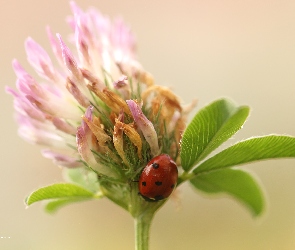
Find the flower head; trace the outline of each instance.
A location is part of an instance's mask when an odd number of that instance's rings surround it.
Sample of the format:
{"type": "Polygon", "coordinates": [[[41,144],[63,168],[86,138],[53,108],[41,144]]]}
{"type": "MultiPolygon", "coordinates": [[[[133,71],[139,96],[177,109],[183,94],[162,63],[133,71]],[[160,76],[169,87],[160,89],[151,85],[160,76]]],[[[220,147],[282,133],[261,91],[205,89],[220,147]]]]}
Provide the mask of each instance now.
{"type": "Polygon", "coordinates": [[[13,95],[20,135],[28,141],[47,146],[42,152],[45,157],[51,159],[58,165],[69,168],[80,167],[85,167],[96,172],[100,178],[108,180],[132,180],[151,158],[163,153],[170,155],[172,159],[177,160],[179,151],[179,144],[184,127],[187,111],[181,105],[176,95],[169,89],[156,85],[150,73],[146,72],[136,59],[135,48],[135,39],[129,28],[120,18],[112,22],[93,8],[84,12],[73,1],[70,6],[74,15],[67,20],[74,32],[74,43],[70,44],[64,40],[60,34],[54,35],[48,26],[47,31],[52,50],[55,57],[53,61],[46,51],[32,38],[28,38],[25,43],[28,61],[41,79],[36,79],[25,70],[17,60],[13,60],[13,68],[17,77],[17,91],[7,87],[7,92],[13,95]]]}

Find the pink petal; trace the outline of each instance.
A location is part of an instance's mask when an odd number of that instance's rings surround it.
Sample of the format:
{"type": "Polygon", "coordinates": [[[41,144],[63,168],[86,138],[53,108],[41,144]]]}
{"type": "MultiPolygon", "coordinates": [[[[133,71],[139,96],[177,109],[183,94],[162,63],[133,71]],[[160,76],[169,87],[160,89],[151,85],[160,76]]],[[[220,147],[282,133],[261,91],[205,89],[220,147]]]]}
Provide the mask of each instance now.
{"type": "Polygon", "coordinates": [[[55,80],[55,71],[50,58],[46,51],[37,43],[31,38],[30,37],[26,40],[25,44],[25,48],[27,53],[27,57],[29,62],[35,69],[40,76],[50,80],[55,80]]]}
{"type": "Polygon", "coordinates": [[[43,113],[38,110],[32,106],[28,100],[23,96],[10,87],[6,86],[5,89],[7,93],[13,95],[14,99],[14,107],[17,112],[22,115],[26,115],[32,118],[40,121],[44,121],[44,117],[43,113]]]}
{"type": "Polygon", "coordinates": [[[74,2],[76,1],[70,1],[70,6],[72,11],[75,16],[79,15],[77,16],[79,16],[83,14],[83,12],[81,8],[79,8],[79,6],[74,2]]]}
{"type": "Polygon", "coordinates": [[[85,97],[76,84],[68,78],[67,80],[66,87],[68,90],[77,101],[80,105],[86,108],[90,105],[90,104],[89,100],[85,97]]]}
{"type": "Polygon", "coordinates": [[[18,78],[16,84],[17,88],[22,95],[31,95],[36,97],[34,98],[42,98],[47,99],[46,95],[45,94],[46,90],[44,91],[42,87],[36,83],[36,82],[32,76],[26,72],[17,60],[15,59],[12,64],[15,72],[18,78]]]}
{"type": "Polygon", "coordinates": [[[26,97],[31,104],[39,110],[43,112],[44,113],[51,115],[55,115],[55,112],[49,104],[45,101],[41,99],[38,100],[38,99],[31,95],[26,95],[26,97]]]}
{"type": "Polygon", "coordinates": [[[20,94],[16,91],[10,87],[9,86],[5,86],[5,92],[12,95],[15,99],[16,98],[20,96],[20,94]]]}
{"type": "Polygon", "coordinates": [[[126,81],[127,81],[128,77],[124,75],[122,75],[118,80],[113,83],[113,84],[116,89],[119,89],[128,85],[126,81]]]}
{"type": "Polygon", "coordinates": [[[24,114],[33,119],[44,122],[45,121],[45,117],[43,113],[37,109],[24,97],[20,97],[22,96],[15,98],[14,102],[14,106],[16,110],[20,113],[24,115],[24,114]]]}
{"type": "Polygon", "coordinates": [[[16,83],[16,85],[19,91],[22,95],[28,95],[33,96],[36,100],[45,99],[43,100],[48,100],[48,93],[46,93],[46,90],[45,90],[39,85],[35,82],[26,82],[19,79],[18,79],[16,83]]]}
{"type": "Polygon", "coordinates": [[[98,10],[94,9],[90,9],[88,12],[89,15],[92,22],[93,22],[94,28],[100,36],[109,36],[111,25],[111,23],[108,17],[103,16],[98,10]]]}
{"type": "Polygon", "coordinates": [[[55,117],[52,120],[53,125],[58,129],[68,134],[70,134],[75,135],[76,133],[76,128],[59,118],[55,117]]]}
{"type": "Polygon", "coordinates": [[[85,117],[90,121],[94,120],[93,119],[93,114],[92,116],[94,107],[93,106],[89,106],[86,111],[85,113],[85,117]]]}
{"type": "Polygon", "coordinates": [[[99,91],[103,91],[106,87],[104,83],[100,79],[95,77],[92,72],[89,71],[85,69],[81,69],[82,74],[84,78],[88,80],[89,82],[88,84],[92,86],[92,85],[96,85],[95,86],[99,91]]]}
{"type": "Polygon", "coordinates": [[[49,26],[47,26],[46,29],[47,33],[52,49],[53,52],[59,63],[64,66],[62,53],[62,49],[61,49],[59,41],[56,39],[51,30],[49,26]]]}
{"type": "Polygon", "coordinates": [[[14,59],[12,63],[13,68],[15,73],[18,78],[19,79],[25,82],[33,82],[34,80],[32,76],[27,73],[18,61],[17,59],[14,59]]]}
{"type": "Polygon", "coordinates": [[[92,41],[91,22],[90,18],[88,14],[83,12],[73,0],[70,4],[71,6],[72,11],[74,15],[75,29],[79,28],[79,32],[84,39],[88,44],[88,42],[91,43],[92,41]]]}
{"type": "Polygon", "coordinates": [[[127,81],[128,77],[124,75],[122,75],[117,81],[113,82],[113,84],[114,88],[118,90],[118,91],[125,100],[130,98],[130,95],[131,91],[130,86],[127,81]]]}
{"type": "Polygon", "coordinates": [[[81,72],[73,55],[69,48],[66,45],[62,39],[62,38],[60,34],[58,34],[56,35],[60,43],[61,48],[63,57],[64,63],[67,68],[76,79],[79,80],[82,78],[81,72]]]}
{"type": "Polygon", "coordinates": [[[76,47],[77,47],[79,54],[80,60],[83,62],[84,66],[89,68],[91,63],[91,59],[88,50],[88,45],[84,35],[79,25],[76,25],[75,32],[76,47]]]}
{"type": "Polygon", "coordinates": [[[76,121],[80,120],[81,116],[80,110],[74,105],[76,104],[72,104],[61,98],[51,96],[49,100],[41,99],[39,99],[34,96],[30,95],[26,95],[26,97],[32,105],[38,109],[39,110],[48,115],[56,117],[61,117],[65,119],[72,119],[76,121]]]}
{"type": "Polygon", "coordinates": [[[57,164],[55,165],[71,168],[82,167],[83,165],[80,161],[79,163],[79,159],[75,158],[69,156],[54,152],[48,149],[45,149],[41,151],[42,155],[46,158],[53,160],[54,164],[57,164]]]}
{"type": "Polygon", "coordinates": [[[114,56],[115,60],[120,62],[121,61],[128,60],[134,58],[135,50],[135,39],[129,27],[125,25],[122,19],[116,19],[113,24],[113,25],[110,36],[110,40],[114,49],[113,48],[114,56]]]}
{"type": "MultiPolygon", "coordinates": [[[[76,135],[76,139],[77,149],[82,158],[88,165],[90,167],[95,170],[99,173],[108,176],[112,177],[116,177],[117,175],[109,168],[98,163],[95,158],[92,152],[93,145],[93,139],[94,135],[93,134],[86,123],[82,120],[82,123],[80,127],[78,127],[76,135]]],[[[92,111],[93,107],[91,105],[86,111],[85,116],[87,119],[92,120],[92,111]]]]}
{"type": "Polygon", "coordinates": [[[18,118],[18,122],[20,126],[18,131],[20,136],[27,141],[36,144],[44,145],[57,148],[67,148],[67,146],[65,140],[60,136],[53,132],[49,130],[44,126],[43,127],[43,123],[38,123],[37,121],[33,121],[28,118],[23,116],[19,116],[18,118]]]}
{"type": "Polygon", "coordinates": [[[146,140],[150,146],[152,155],[154,156],[158,155],[160,150],[159,151],[158,140],[157,135],[153,125],[146,117],[143,113],[140,107],[135,101],[131,100],[126,100],[135,122],[143,134],[146,140]]]}

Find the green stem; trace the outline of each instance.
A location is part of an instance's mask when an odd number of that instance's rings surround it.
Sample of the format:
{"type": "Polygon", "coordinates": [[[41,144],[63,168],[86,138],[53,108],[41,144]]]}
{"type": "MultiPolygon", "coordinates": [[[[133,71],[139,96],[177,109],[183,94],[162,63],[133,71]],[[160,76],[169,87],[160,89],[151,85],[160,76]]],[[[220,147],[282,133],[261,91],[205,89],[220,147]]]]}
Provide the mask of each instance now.
{"type": "Polygon", "coordinates": [[[177,186],[178,186],[184,182],[191,179],[196,176],[194,173],[183,172],[179,177],[178,180],[177,186]]]}
{"type": "Polygon", "coordinates": [[[135,218],[135,250],[148,250],[149,248],[149,235],[151,223],[154,215],[154,213],[144,213],[135,218]]]}

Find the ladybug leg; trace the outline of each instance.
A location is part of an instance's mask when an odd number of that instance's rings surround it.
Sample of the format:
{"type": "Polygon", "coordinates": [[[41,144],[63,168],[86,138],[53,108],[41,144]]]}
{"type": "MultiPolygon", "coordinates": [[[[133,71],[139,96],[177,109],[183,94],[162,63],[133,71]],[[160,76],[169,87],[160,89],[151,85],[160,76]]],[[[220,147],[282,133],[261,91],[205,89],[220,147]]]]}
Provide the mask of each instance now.
{"type": "Polygon", "coordinates": [[[161,196],[163,198],[159,199],[154,198],[156,199],[151,199],[142,195],[141,193],[138,193],[145,201],[150,202],[157,202],[162,199],[164,198],[161,196]]]}
{"type": "Polygon", "coordinates": [[[155,201],[159,201],[164,199],[165,198],[161,195],[158,195],[154,197],[155,201]]]}

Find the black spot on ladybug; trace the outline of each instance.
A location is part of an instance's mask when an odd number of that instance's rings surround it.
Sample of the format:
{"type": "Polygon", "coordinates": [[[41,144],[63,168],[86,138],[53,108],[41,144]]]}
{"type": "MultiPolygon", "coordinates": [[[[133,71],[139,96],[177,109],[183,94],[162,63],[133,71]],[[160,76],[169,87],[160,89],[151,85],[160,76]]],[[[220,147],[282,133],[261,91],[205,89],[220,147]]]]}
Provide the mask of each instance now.
{"type": "Polygon", "coordinates": [[[163,199],[165,198],[161,195],[158,195],[154,197],[155,201],[158,201],[163,199]]]}
{"type": "Polygon", "coordinates": [[[176,184],[171,185],[171,189],[172,189],[176,186],[175,185],[176,184]]]}
{"type": "Polygon", "coordinates": [[[161,186],[162,184],[162,182],[158,181],[157,181],[154,183],[158,186],[161,186]]]}
{"type": "Polygon", "coordinates": [[[146,182],[142,182],[142,185],[145,186],[146,186],[146,182]]]}
{"type": "Polygon", "coordinates": [[[152,165],[154,169],[158,169],[159,168],[159,164],[157,163],[152,163],[152,165]]]}

